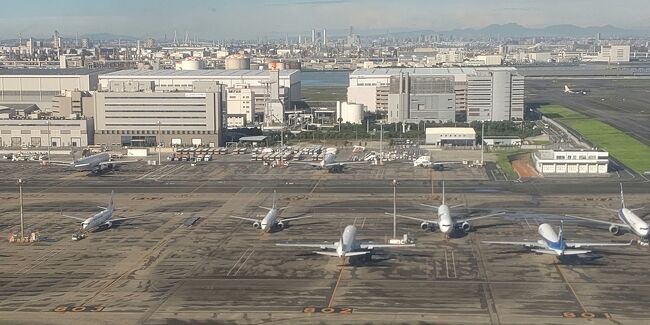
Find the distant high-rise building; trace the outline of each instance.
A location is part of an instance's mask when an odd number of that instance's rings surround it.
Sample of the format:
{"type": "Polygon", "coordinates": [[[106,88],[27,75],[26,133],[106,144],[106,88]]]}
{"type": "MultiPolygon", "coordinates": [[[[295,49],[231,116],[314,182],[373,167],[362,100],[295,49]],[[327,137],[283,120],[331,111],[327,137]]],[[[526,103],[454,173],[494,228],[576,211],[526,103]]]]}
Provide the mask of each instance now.
{"type": "Polygon", "coordinates": [[[144,47],[148,49],[156,48],[156,40],[152,38],[147,38],[144,43],[144,47]]]}
{"type": "Polygon", "coordinates": [[[324,46],[328,45],[327,44],[327,33],[326,29],[323,29],[322,36],[323,47],[324,46]]]}
{"type": "Polygon", "coordinates": [[[81,47],[84,48],[90,48],[92,47],[92,43],[91,43],[90,39],[86,38],[82,38],[81,41],[81,47]]]}
{"type": "Polygon", "coordinates": [[[61,38],[58,31],[55,31],[53,36],[52,43],[52,47],[55,49],[60,49],[62,44],[61,43],[61,38]]]}

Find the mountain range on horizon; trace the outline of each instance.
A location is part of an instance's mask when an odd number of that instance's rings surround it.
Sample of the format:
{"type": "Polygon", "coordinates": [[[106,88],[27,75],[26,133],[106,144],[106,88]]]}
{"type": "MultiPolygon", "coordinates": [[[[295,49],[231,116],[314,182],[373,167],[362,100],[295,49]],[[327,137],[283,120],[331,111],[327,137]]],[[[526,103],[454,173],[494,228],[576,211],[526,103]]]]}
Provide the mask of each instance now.
{"type": "MultiPolygon", "coordinates": [[[[479,28],[465,28],[442,31],[424,29],[416,30],[404,28],[386,29],[372,29],[368,30],[358,29],[358,34],[364,37],[416,37],[422,35],[438,34],[442,35],[468,39],[493,38],[552,37],[593,37],[598,33],[604,38],[620,38],[646,36],[650,36],[650,30],[620,28],[612,25],[582,27],[570,24],[551,25],[544,27],[528,27],[515,23],[508,23],[504,24],[493,24],[479,28]]],[[[147,38],[151,36],[141,36],[121,35],[105,32],[80,34],[79,39],[88,38],[94,41],[110,41],[119,39],[129,41],[147,38]]],[[[282,39],[287,35],[293,36],[298,33],[274,32],[266,32],[264,37],[282,39]]],[[[341,37],[347,35],[348,29],[328,29],[328,34],[332,37],[341,37]]],[[[62,35],[67,39],[74,38],[66,35],[62,35]]],[[[161,41],[160,37],[154,37],[161,41]]],[[[48,39],[46,38],[34,38],[38,39],[48,39]]]]}

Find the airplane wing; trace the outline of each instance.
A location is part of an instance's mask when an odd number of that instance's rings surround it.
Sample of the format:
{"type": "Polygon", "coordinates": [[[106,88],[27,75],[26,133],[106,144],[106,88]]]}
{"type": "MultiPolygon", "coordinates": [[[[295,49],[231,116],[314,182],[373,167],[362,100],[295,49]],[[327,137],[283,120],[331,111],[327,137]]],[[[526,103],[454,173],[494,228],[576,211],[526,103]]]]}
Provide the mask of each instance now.
{"type": "Polygon", "coordinates": [[[568,242],[566,243],[566,247],[572,248],[591,247],[601,247],[622,246],[628,246],[632,245],[633,241],[631,241],[627,243],[586,243],[572,242],[568,242]]]}
{"type": "Polygon", "coordinates": [[[314,167],[321,167],[321,166],[320,162],[313,162],[295,161],[291,161],[290,160],[289,165],[306,165],[314,167]]]}
{"type": "Polygon", "coordinates": [[[111,219],[108,221],[114,222],[118,222],[126,220],[135,219],[140,218],[145,216],[143,215],[140,216],[126,217],[111,219]]]}
{"type": "Polygon", "coordinates": [[[507,245],[522,246],[528,248],[539,248],[546,249],[546,246],[541,245],[539,242],[535,241],[481,241],[481,243],[488,244],[507,245]]]}
{"type": "Polygon", "coordinates": [[[260,220],[252,218],[241,217],[237,216],[230,216],[230,218],[234,218],[243,220],[248,221],[255,222],[259,222],[260,220]]]}
{"type": "Polygon", "coordinates": [[[115,165],[119,164],[136,163],[141,161],[135,160],[121,160],[119,161],[108,161],[99,163],[99,165],[105,166],[106,165],[115,165]]]}
{"type": "Polygon", "coordinates": [[[381,244],[366,243],[362,243],[359,248],[371,250],[375,248],[382,248],[409,247],[415,247],[415,244],[381,244]]]}
{"type": "Polygon", "coordinates": [[[464,162],[460,161],[435,161],[437,162],[432,162],[431,165],[442,165],[457,164],[461,164],[464,162]]]}
{"type": "Polygon", "coordinates": [[[85,221],[87,219],[85,218],[84,218],[73,216],[61,214],[61,216],[69,218],[74,219],[81,221],[85,221]]]}
{"type": "Polygon", "coordinates": [[[600,220],[584,217],[572,215],[565,215],[566,217],[579,219],[602,224],[609,225],[609,226],[613,225],[617,226],[621,228],[630,229],[629,225],[619,223],[611,222],[600,220]]]}
{"type": "Polygon", "coordinates": [[[342,166],[356,164],[368,164],[368,162],[366,161],[343,161],[339,162],[335,162],[331,163],[325,165],[325,167],[342,166]]]}
{"type": "Polygon", "coordinates": [[[71,161],[48,161],[48,164],[56,165],[67,166],[71,166],[75,163],[71,161]]]}
{"type": "Polygon", "coordinates": [[[276,246],[285,247],[306,247],[310,248],[331,249],[336,249],[336,245],[334,243],[330,243],[324,242],[326,243],[319,243],[321,244],[313,243],[276,243],[276,246]]]}
{"type": "Polygon", "coordinates": [[[573,255],[586,254],[591,252],[591,250],[583,250],[569,249],[565,249],[563,253],[563,255],[573,255]]]}
{"type": "Polygon", "coordinates": [[[439,207],[440,206],[432,205],[424,204],[420,204],[421,206],[430,207],[428,208],[438,209],[439,207]]]}
{"type": "Polygon", "coordinates": [[[501,215],[503,215],[507,212],[500,212],[498,213],[491,214],[480,216],[467,218],[461,219],[456,220],[456,223],[461,223],[469,221],[477,220],[487,218],[493,217],[501,215]]]}
{"type": "MultiPolygon", "coordinates": [[[[397,214],[396,216],[402,218],[410,219],[412,220],[434,224],[438,225],[438,221],[434,220],[430,220],[413,217],[402,215],[397,214]]],[[[386,212],[385,214],[388,215],[392,216],[394,214],[386,212]]]]}
{"type": "Polygon", "coordinates": [[[310,218],[313,216],[299,216],[301,217],[286,218],[282,218],[278,221],[284,222],[288,222],[302,219],[306,218],[310,218]]]}

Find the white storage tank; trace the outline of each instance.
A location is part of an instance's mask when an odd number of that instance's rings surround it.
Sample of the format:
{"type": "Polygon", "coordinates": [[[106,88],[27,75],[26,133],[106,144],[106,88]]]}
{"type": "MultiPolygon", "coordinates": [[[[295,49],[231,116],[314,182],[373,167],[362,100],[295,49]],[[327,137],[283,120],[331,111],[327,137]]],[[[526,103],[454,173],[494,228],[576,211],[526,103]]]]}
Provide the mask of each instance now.
{"type": "Polygon", "coordinates": [[[201,59],[195,58],[191,58],[183,60],[179,64],[178,61],[175,65],[176,70],[199,70],[203,69],[203,62],[201,59]]]}
{"type": "Polygon", "coordinates": [[[344,103],[337,102],[337,112],[338,116],[342,119],[342,123],[361,124],[364,118],[364,109],[362,104],[351,103],[343,102],[344,103]]]}
{"type": "Polygon", "coordinates": [[[251,62],[250,57],[248,57],[244,55],[239,54],[235,54],[235,55],[228,56],[225,60],[225,69],[228,70],[250,70],[251,62]]]}

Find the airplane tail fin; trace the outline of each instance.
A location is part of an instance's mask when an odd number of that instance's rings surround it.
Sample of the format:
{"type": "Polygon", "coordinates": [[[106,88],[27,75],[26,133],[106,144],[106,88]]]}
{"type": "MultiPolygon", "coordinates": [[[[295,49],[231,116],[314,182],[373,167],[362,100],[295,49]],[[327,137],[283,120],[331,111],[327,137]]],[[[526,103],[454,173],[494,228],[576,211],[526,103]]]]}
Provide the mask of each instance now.
{"type": "Polygon", "coordinates": [[[568,85],[563,86],[565,87],[565,92],[570,92],[571,91],[569,87],[568,86],[568,85]]]}
{"type": "Polygon", "coordinates": [[[442,184],[442,205],[445,205],[445,184],[443,179],[442,184]]]}
{"type": "Polygon", "coordinates": [[[620,191],[621,207],[624,209],[625,208],[624,195],[622,183],[620,183],[620,191]]]}
{"type": "Polygon", "coordinates": [[[273,197],[273,199],[272,208],[276,208],[276,190],[274,190],[273,197]]]}
{"type": "Polygon", "coordinates": [[[564,237],[563,224],[563,220],[561,220],[558,234],[559,242],[562,243],[564,242],[564,237]]]}

